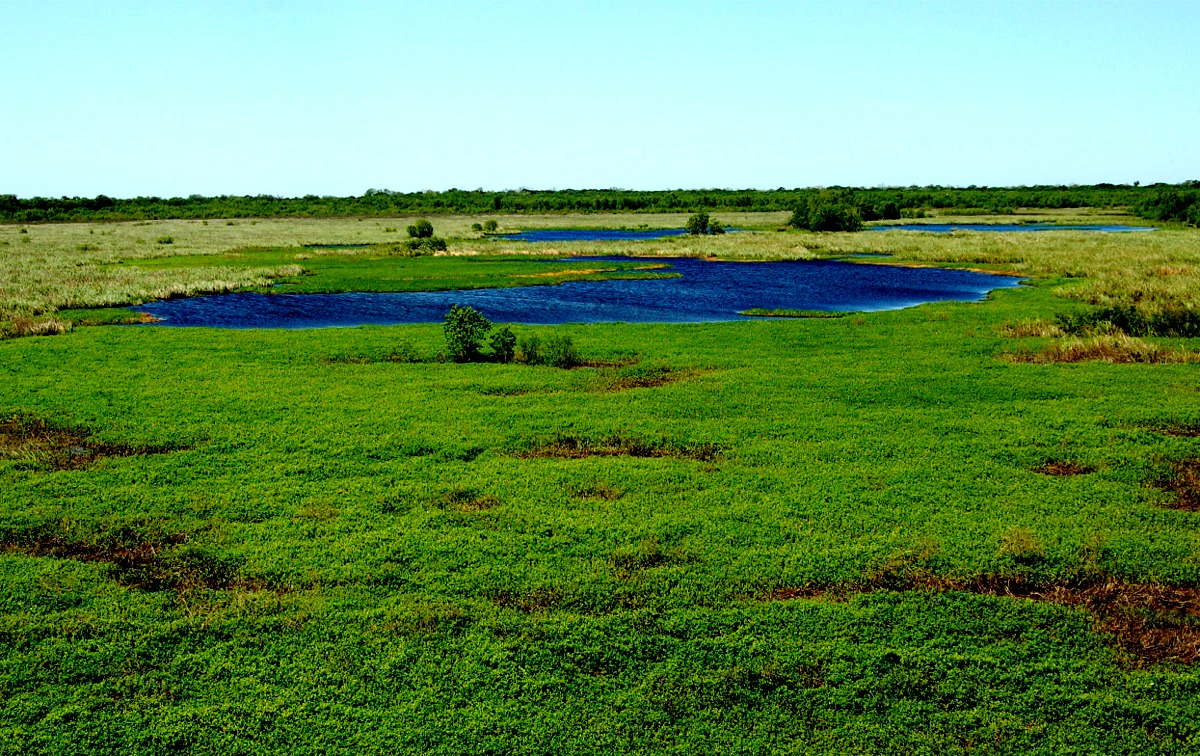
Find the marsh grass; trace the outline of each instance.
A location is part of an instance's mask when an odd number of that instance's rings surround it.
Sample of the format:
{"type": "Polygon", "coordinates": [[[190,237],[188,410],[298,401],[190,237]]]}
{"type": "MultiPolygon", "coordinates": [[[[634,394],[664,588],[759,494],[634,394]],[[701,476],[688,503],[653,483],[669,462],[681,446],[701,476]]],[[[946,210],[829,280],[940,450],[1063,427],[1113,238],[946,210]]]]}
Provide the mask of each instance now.
{"type": "Polygon", "coordinates": [[[1039,350],[1024,350],[1002,354],[1001,359],[1018,363],[1072,363],[1088,361],[1097,361],[1122,364],[1200,363],[1200,353],[1183,347],[1172,348],[1120,333],[1098,335],[1090,338],[1071,338],[1045,345],[1039,350]]]}
{"type": "Polygon", "coordinates": [[[1013,338],[1028,338],[1032,337],[1055,338],[1065,336],[1066,332],[1057,324],[1043,319],[1032,318],[1018,321],[1014,323],[1004,323],[997,329],[1002,335],[1013,338]]]}

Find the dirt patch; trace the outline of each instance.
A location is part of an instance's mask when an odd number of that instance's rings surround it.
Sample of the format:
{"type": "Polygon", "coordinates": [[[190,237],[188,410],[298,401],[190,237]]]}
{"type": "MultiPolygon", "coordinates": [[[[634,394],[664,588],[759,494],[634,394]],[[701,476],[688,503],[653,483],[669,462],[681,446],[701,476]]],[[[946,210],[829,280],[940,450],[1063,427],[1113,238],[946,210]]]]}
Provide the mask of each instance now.
{"type": "Polygon", "coordinates": [[[141,541],[102,539],[92,542],[70,541],[53,532],[28,536],[11,536],[0,543],[0,551],[25,554],[31,556],[105,563],[108,577],[126,587],[147,591],[183,591],[201,588],[217,589],[228,588],[235,584],[239,565],[199,549],[183,546],[187,539],[183,533],[147,538],[141,541]]]}
{"type": "Polygon", "coordinates": [[[607,501],[616,501],[624,496],[624,490],[615,487],[603,481],[594,480],[581,483],[574,483],[568,486],[567,490],[570,495],[577,498],[606,500],[607,501]]]}
{"type": "Polygon", "coordinates": [[[581,458],[599,456],[664,457],[710,462],[715,461],[722,455],[721,447],[711,443],[683,443],[662,439],[649,439],[621,433],[605,436],[583,436],[560,434],[548,439],[533,442],[525,452],[518,455],[524,458],[546,457],[567,458],[581,458]]]}
{"type": "Polygon", "coordinates": [[[1072,476],[1088,474],[1095,472],[1094,468],[1071,461],[1050,461],[1037,467],[1031,468],[1032,471],[1039,474],[1050,476],[1072,476]]]}
{"type": "Polygon", "coordinates": [[[1159,423],[1148,424],[1144,426],[1147,430],[1169,436],[1176,437],[1191,438],[1200,437],[1200,423],[1170,423],[1165,422],[1159,423]]]}
{"type": "Polygon", "coordinates": [[[475,512],[488,510],[500,504],[500,500],[494,496],[484,494],[474,488],[456,488],[444,492],[436,498],[435,502],[439,507],[464,512],[475,512]]]}
{"type": "Polygon", "coordinates": [[[496,607],[512,609],[527,613],[541,612],[556,608],[562,604],[564,599],[563,593],[555,588],[538,588],[531,591],[520,593],[504,589],[494,591],[489,594],[489,598],[496,607]]]}
{"type": "Polygon", "coordinates": [[[113,444],[92,441],[90,430],[56,426],[29,414],[18,414],[0,421],[0,459],[16,459],[18,468],[40,470],[64,470],[81,469],[101,458],[163,453],[179,450],[179,447],[113,444]]]}
{"type": "Polygon", "coordinates": [[[877,573],[859,582],[831,586],[807,585],[775,589],[764,598],[771,600],[814,599],[841,601],[854,595],[879,591],[956,591],[1048,602],[1083,609],[1091,615],[1094,627],[1121,649],[1129,666],[1138,667],[1156,664],[1190,664],[1200,661],[1200,588],[1126,582],[1109,577],[1057,581],[1049,584],[1037,584],[1017,578],[985,576],[970,580],[944,578],[922,569],[877,573]]]}
{"type": "Polygon", "coordinates": [[[659,387],[683,380],[698,374],[696,370],[681,370],[662,365],[651,365],[615,370],[598,372],[593,378],[589,387],[590,391],[607,393],[625,391],[634,389],[659,387]]]}
{"type": "Polygon", "coordinates": [[[1156,487],[1176,495],[1171,503],[1166,504],[1167,508],[1186,511],[1200,512],[1200,459],[1192,459],[1173,463],[1171,474],[1155,483],[1156,487]]]}

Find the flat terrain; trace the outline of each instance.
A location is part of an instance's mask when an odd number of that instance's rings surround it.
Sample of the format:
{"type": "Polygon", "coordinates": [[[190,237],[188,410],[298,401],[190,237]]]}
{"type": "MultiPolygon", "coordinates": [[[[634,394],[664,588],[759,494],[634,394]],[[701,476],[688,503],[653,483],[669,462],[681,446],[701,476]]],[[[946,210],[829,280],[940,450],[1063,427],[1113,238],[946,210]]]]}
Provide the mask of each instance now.
{"type": "MultiPolygon", "coordinates": [[[[1200,338],[1148,336],[1137,343],[1159,355],[1133,364],[1031,358],[1102,343],[1110,359],[1135,354],[1109,332],[1064,336],[1056,318],[1115,305],[1174,312],[1200,303],[1200,232],[1165,229],[1143,234],[807,234],[775,231],[785,217],[720,217],[757,233],[613,245],[519,245],[472,236],[469,218],[433,220],[453,255],[419,259],[431,287],[522,274],[521,259],[465,262],[464,253],[634,252],[770,259],[889,252],[901,263],[952,265],[1032,275],[1031,285],[996,293],[987,301],[829,318],[693,325],[513,326],[518,335],[571,335],[588,368],[444,363],[441,324],[283,332],[78,326],[67,334],[0,341],[0,753],[846,753],[1197,753],[1200,743],[1200,365],[1190,361],[1200,338]]],[[[323,280],[381,281],[414,259],[348,251],[326,260],[297,244],[399,242],[405,222],[344,220],[183,223],[0,227],[0,318],[86,318],[67,309],[115,305],[154,295],[274,285],[320,287],[323,280]]],[[[537,220],[547,225],[681,225],[682,218],[588,216],[537,220]]]]}

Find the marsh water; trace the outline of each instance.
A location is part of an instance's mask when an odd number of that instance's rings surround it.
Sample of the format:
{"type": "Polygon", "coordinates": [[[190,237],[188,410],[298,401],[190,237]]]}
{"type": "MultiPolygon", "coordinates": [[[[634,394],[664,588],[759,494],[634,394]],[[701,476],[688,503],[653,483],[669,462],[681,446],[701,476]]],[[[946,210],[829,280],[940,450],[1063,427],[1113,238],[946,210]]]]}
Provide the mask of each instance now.
{"type": "Polygon", "coordinates": [[[161,319],[159,325],[181,327],[254,328],[298,328],[440,322],[451,305],[472,306],[494,321],[533,324],[617,322],[714,322],[747,319],[737,313],[753,308],[840,311],[869,311],[901,308],[937,301],[978,301],[994,289],[1018,286],[1019,278],[956,270],[861,264],[830,260],[813,261],[731,262],[684,258],[587,257],[576,260],[660,262],[671,266],[658,272],[677,274],[669,278],[584,281],[510,288],[392,293],[280,294],[240,293],[156,301],[132,308],[161,319]]]}
{"type": "Polygon", "coordinates": [[[969,223],[951,224],[927,224],[913,223],[873,226],[868,229],[874,231],[902,230],[935,233],[951,233],[956,231],[1003,232],[1079,231],[1112,233],[1146,231],[1153,231],[1155,227],[1143,226],[1067,224],[1045,223],[1010,224],[973,224],[969,223]]]}

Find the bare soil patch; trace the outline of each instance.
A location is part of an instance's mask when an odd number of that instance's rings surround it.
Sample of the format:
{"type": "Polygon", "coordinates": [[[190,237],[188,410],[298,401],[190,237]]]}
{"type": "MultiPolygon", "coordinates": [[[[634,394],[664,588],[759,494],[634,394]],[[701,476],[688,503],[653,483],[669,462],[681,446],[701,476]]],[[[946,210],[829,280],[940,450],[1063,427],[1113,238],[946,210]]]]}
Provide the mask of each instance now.
{"type": "Polygon", "coordinates": [[[1155,486],[1161,489],[1175,494],[1174,500],[1165,506],[1171,509],[1200,512],[1200,459],[1190,459],[1174,463],[1171,472],[1167,477],[1156,482],[1155,486]]]}
{"type": "Polygon", "coordinates": [[[1049,461],[1042,465],[1032,468],[1033,472],[1049,476],[1060,476],[1064,477],[1088,474],[1094,472],[1094,468],[1071,461],[1060,461],[1049,461]]]}
{"type": "Polygon", "coordinates": [[[1190,664],[1200,661],[1200,588],[1129,582],[1110,577],[1094,577],[1041,584],[1004,576],[983,576],[969,581],[942,577],[921,569],[900,569],[876,573],[859,582],[832,586],[808,585],[775,589],[766,596],[767,600],[813,599],[840,601],[857,594],[879,591],[959,591],[1048,602],[1082,609],[1090,613],[1095,629],[1111,640],[1123,653],[1127,665],[1137,667],[1159,664],[1190,664]]]}
{"type": "Polygon", "coordinates": [[[683,443],[662,439],[649,439],[620,433],[604,436],[583,436],[567,434],[560,434],[548,439],[532,442],[527,450],[518,456],[526,458],[542,457],[577,458],[601,456],[664,457],[710,462],[719,459],[722,451],[715,443],[683,443]]]}
{"type": "Polygon", "coordinates": [[[0,421],[0,459],[15,459],[22,469],[61,470],[81,469],[101,458],[164,453],[178,450],[183,447],[114,444],[91,441],[91,431],[86,429],[59,427],[29,414],[17,414],[0,421]]]}

